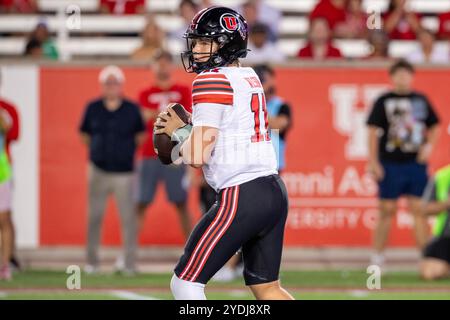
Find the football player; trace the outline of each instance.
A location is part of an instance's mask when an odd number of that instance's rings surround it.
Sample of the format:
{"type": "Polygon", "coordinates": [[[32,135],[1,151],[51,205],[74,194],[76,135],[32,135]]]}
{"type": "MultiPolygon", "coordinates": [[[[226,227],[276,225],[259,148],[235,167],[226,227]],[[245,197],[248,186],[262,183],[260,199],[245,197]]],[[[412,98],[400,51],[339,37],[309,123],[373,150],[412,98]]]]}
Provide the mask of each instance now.
{"type": "Polygon", "coordinates": [[[279,277],[284,231],[288,208],[287,191],[277,172],[277,161],[268,130],[268,118],[263,88],[257,75],[252,68],[241,67],[239,60],[247,55],[248,30],[246,21],[238,12],[225,7],[209,7],[196,14],[185,34],[188,49],[181,55],[186,72],[194,72],[198,74],[194,80],[192,93],[193,103],[192,125],[184,123],[171,108],[160,114],[155,124],[156,134],[165,133],[178,142],[175,154],[180,156],[185,163],[202,168],[206,180],[217,193],[217,201],[203,217],[190,235],[183,254],[175,268],[171,283],[171,289],[175,299],[205,299],[204,286],[216,272],[241,248],[243,253],[245,282],[257,299],[292,299],[291,295],[280,286],[279,277]]]}

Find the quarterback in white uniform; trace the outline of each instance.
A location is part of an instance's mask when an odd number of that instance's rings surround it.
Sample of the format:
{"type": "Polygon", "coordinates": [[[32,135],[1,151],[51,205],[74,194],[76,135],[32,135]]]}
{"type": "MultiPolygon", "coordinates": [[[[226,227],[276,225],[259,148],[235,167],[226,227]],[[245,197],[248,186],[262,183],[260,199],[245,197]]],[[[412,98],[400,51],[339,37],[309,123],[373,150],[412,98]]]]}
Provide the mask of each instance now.
{"type": "Polygon", "coordinates": [[[169,106],[167,113],[161,113],[155,124],[155,134],[165,133],[178,143],[179,154],[184,162],[196,167],[202,167],[207,183],[217,191],[217,201],[203,217],[193,231],[185,247],[184,253],[175,268],[171,283],[172,293],[176,299],[205,299],[204,286],[218,270],[242,247],[244,262],[244,279],[257,299],[292,299],[291,295],[280,286],[279,277],[284,231],[288,208],[287,194],[284,184],[278,175],[276,157],[270,138],[264,92],[258,77],[252,68],[240,67],[239,60],[247,55],[247,23],[239,13],[226,7],[209,7],[197,13],[185,34],[187,49],[182,55],[185,70],[198,74],[193,83],[192,95],[193,101],[192,125],[184,123],[169,106]]]}
{"type": "Polygon", "coordinates": [[[217,191],[224,188],[244,183],[259,177],[277,173],[275,152],[269,137],[267,118],[263,90],[259,80],[252,68],[234,67],[223,67],[200,73],[193,82],[193,127],[209,127],[218,129],[217,140],[214,146],[214,150],[208,162],[204,164],[202,168],[207,182],[217,191]]]}

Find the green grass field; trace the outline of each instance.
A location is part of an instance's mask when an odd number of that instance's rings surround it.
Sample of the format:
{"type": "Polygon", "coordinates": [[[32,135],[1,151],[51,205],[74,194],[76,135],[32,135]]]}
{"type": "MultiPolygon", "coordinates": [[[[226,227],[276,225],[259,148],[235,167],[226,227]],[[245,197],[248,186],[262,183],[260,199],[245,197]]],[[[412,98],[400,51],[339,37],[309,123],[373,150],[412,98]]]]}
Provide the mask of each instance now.
{"type": "MultiPolygon", "coordinates": [[[[172,299],[169,288],[171,274],[167,273],[144,273],[131,277],[127,277],[116,274],[103,274],[91,275],[81,274],[81,290],[69,290],[66,286],[66,282],[69,275],[64,272],[39,270],[33,270],[16,274],[13,281],[7,282],[0,282],[0,299],[142,299],[172,299]]],[[[450,299],[450,279],[428,282],[421,280],[415,272],[391,272],[381,278],[381,290],[368,290],[366,286],[367,274],[363,271],[286,271],[281,273],[281,280],[284,286],[298,299],[308,300],[325,299],[450,299]]],[[[244,285],[242,278],[229,283],[223,283],[211,282],[208,286],[206,292],[208,298],[228,300],[241,299],[252,299],[252,296],[244,285]]]]}

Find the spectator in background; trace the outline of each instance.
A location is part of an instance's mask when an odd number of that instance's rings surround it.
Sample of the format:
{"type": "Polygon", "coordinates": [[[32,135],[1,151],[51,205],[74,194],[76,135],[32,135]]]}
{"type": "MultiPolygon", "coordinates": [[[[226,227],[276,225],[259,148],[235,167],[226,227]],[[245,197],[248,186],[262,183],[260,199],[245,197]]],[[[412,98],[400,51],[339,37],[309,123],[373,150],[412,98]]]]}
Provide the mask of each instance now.
{"type": "Polygon", "coordinates": [[[121,15],[126,14],[142,14],[146,12],[145,4],[145,0],[100,0],[100,13],[121,15]]]}
{"type": "Polygon", "coordinates": [[[420,265],[420,272],[422,277],[426,280],[434,280],[450,276],[450,163],[437,171],[433,179],[430,179],[423,196],[423,214],[426,216],[437,216],[433,229],[433,239],[427,245],[423,253],[423,258],[420,265]]]}
{"type": "Polygon", "coordinates": [[[201,10],[205,8],[206,8],[210,7],[214,5],[213,1],[209,0],[200,0],[198,5],[198,9],[201,10]]]}
{"type": "Polygon", "coordinates": [[[88,263],[85,268],[85,273],[93,273],[97,271],[99,263],[98,254],[101,226],[108,197],[113,194],[117,203],[122,223],[122,237],[125,249],[124,256],[124,269],[118,271],[123,271],[127,275],[135,274],[136,268],[135,264],[137,245],[137,224],[136,213],[132,195],[134,158],[136,147],[142,140],[145,128],[138,105],[127,99],[123,95],[122,90],[125,78],[121,69],[115,66],[107,66],[100,72],[99,79],[103,91],[101,97],[89,103],[86,108],[80,127],[81,136],[89,149],[89,160],[88,231],[87,258],[88,263]]]}
{"type": "Polygon", "coordinates": [[[346,8],[347,0],[321,0],[311,12],[309,17],[311,25],[313,20],[320,18],[321,19],[325,19],[328,23],[329,28],[330,28],[332,33],[334,34],[338,28],[346,22],[347,17],[346,8]]]}
{"type": "MultiPolygon", "coordinates": [[[[1,244],[0,279],[9,280],[12,278],[12,269],[20,270],[20,266],[15,254],[15,229],[11,214],[12,192],[12,160],[10,150],[10,144],[18,139],[19,133],[19,119],[16,107],[3,99],[0,99],[0,226],[1,244]]],[[[1,73],[0,80],[1,82],[1,73]]]]}
{"type": "Polygon", "coordinates": [[[448,63],[450,58],[449,52],[446,48],[440,47],[435,44],[435,36],[433,32],[429,30],[425,29],[421,29],[418,34],[418,39],[420,47],[412,53],[408,55],[407,60],[413,64],[418,63],[442,63],[440,64],[448,63]]]}
{"type": "Polygon", "coordinates": [[[249,28],[250,31],[252,27],[252,26],[258,23],[258,13],[256,5],[252,2],[251,1],[247,1],[239,8],[238,12],[242,12],[242,14],[246,21],[249,28]]]}
{"type": "Polygon", "coordinates": [[[391,222],[397,211],[397,200],[402,196],[406,196],[409,209],[414,218],[414,230],[417,247],[422,250],[428,241],[429,236],[427,220],[422,213],[421,197],[427,183],[427,164],[438,138],[438,118],[431,104],[426,96],[413,90],[414,67],[405,60],[401,60],[392,65],[389,72],[393,86],[392,91],[384,94],[376,100],[367,120],[369,155],[368,169],[378,183],[379,189],[379,214],[374,231],[374,251],[371,258],[371,263],[383,267],[384,263],[384,251],[388,239],[391,222]]]}
{"type": "Polygon", "coordinates": [[[36,39],[32,38],[27,41],[25,48],[24,56],[35,59],[40,59],[44,58],[41,42],[36,39]]]}
{"type": "Polygon", "coordinates": [[[387,34],[382,30],[374,30],[369,33],[368,40],[371,48],[371,52],[365,59],[375,60],[379,60],[390,59],[389,54],[389,42],[390,40],[387,34]]]}
{"type": "Polygon", "coordinates": [[[146,209],[153,201],[157,186],[160,182],[164,182],[169,202],[174,205],[181,221],[181,227],[187,239],[192,229],[191,216],[187,206],[187,202],[189,182],[187,177],[187,170],[185,165],[163,165],[157,157],[153,144],[153,124],[160,112],[165,111],[169,103],[179,103],[183,105],[187,111],[191,112],[191,92],[190,88],[177,82],[173,75],[173,59],[170,53],[165,51],[159,51],[156,55],[152,66],[155,78],[155,82],[149,87],[143,90],[139,96],[139,100],[146,123],[147,131],[147,136],[142,147],[142,158],[138,167],[138,176],[139,182],[137,202],[137,208],[139,223],[139,228],[141,231],[144,225],[146,209]]]}
{"type": "Polygon", "coordinates": [[[192,20],[195,15],[199,10],[199,7],[194,1],[190,0],[181,0],[178,7],[178,12],[179,16],[183,19],[183,23],[181,27],[177,29],[170,33],[170,37],[174,39],[179,41],[183,40],[183,36],[190,24],[192,20]]]}
{"type": "Polygon", "coordinates": [[[282,16],[281,12],[277,9],[268,4],[266,0],[249,0],[256,6],[257,18],[258,22],[262,23],[269,27],[270,33],[270,41],[276,41],[279,36],[279,26],[281,22],[282,16]]]}
{"type": "Polygon", "coordinates": [[[348,38],[366,38],[368,29],[367,26],[367,20],[368,16],[362,7],[362,0],[348,0],[346,7],[346,17],[344,22],[340,23],[336,26],[335,35],[339,37],[348,38]]]}
{"type": "Polygon", "coordinates": [[[299,50],[298,55],[299,58],[307,58],[317,60],[322,60],[332,58],[342,58],[340,50],[332,45],[331,40],[331,31],[328,24],[327,20],[322,18],[316,18],[310,21],[310,28],[308,37],[308,41],[307,45],[303,48],[299,50]]]}
{"type": "Polygon", "coordinates": [[[252,27],[249,39],[248,49],[250,50],[246,59],[247,63],[253,64],[258,63],[279,63],[284,60],[284,56],[281,51],[277,49],[276,45],[268,40],[269,28],[265,24],[257,23],[252,27]]]}
{"type": "Polygon", "coordinates": [[[142,45],[138,48],[132,53],[131,58],[134,60],[150,61],[157,51],[164,47],[165,34],[163,30],[159,27],[154,19],[150,19],[147,23],[143,30],[141,34],[142,41],[142,45]]]}
{"type": "Polygon", "coordinates": [[[12,257],[13,239],[13,224],[11,216],[11,202],[12,198],[11,191],[11,183],[12,171],[6,151],[6,136],[11,127],[10,118],[9,120],[3,112],[0,116],[0,227],[1,243],[0,280],[12,280],[12,273],[9,265],[12,257]]]}
{"type": "Polygon", "coordinates": [[[280,175],[285,168],[286,136],[292,124],[291,109],[290,105],[282,98],[277,95],[275,74],[275,70],[269,66],[264,64],[253,67],[263,86],[265,95],[269,126],[271,130],[278,130],[277,132],[273,131],[271,133],[271,139],[273,143],[278,162],[278,170],[280,175]]]}
{"type": "Polygon", "coordinates": [[[37,0],[0,0],[0,13],[23,14],[33,14],[38,12],[38,7],[37,0]]]}
{"type": "Polygon", "coordinates": [[[448,12],[446,12],[439,15],[439,23],[438,38],[441,40],[450,40],[450,11],[448,12]]]}
{"type": "Polygon", "coordinates": [[[247,22],[250,34],[254,25],[259,24],[265,24],[268,29],[268,39],[270,42],[274,42],[278,39],[279,33],[279,25],[282,17],[280,12],[276,9],[268,5],[262,0],[251,0],[244,3],[237,11],[242,12],[242,13],[247,22]]]}
{"type": "Polygon", "coordinates": [[[408,0],[391,0],[387,11],[384,15],[384,29],[388,34],[391,39],[402,40],[412,40],[416,39],[416,36],[420,29],[420,16],[413,12],[408,10],[407,6],[408,0]]]}
{"type": "Polygon", "coordinates": [[[47,24],[44,22],[39,22],[36,27],[32,32],[29,37],[26,50],[26,55],[30,55],[34,57],[41,57],[50,59],[57,60],[59,55],[56,47],[52,39],[51,39],[47,24]]]}

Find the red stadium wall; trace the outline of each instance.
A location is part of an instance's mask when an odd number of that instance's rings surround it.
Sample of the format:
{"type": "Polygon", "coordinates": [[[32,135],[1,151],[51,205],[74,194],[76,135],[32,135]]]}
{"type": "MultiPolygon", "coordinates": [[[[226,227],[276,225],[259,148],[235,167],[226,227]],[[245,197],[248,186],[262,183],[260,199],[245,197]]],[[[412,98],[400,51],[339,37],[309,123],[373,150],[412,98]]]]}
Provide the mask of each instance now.
{"type": "MultiPolygon", "coordinates": [[[[290,207],[285,241],[287,245],[317,246],[322,245],[369,246],[376,209],[376,187],[365,173],[365,140],[364,119],[374,96],[386,88],[388,81],[386,71],[378,69],[298,69],[282,68],[277,70],[278,92],[292,105],[294,126],[288,136],[287,165],[284,176],[289,191],[290,207]]],[[[87,152],[78,135],[78,125],[86,102],[99,94],[97,76],[100,68],[60,67],[42,67],[40,74],[40,245],[83,245],[86,239],[86,206],[87,152]]],[[[165,200],[164,190],[159,188],[156,200],[147,213],[147,220],[140,242],[145,245],[180,245],[184,242],[175,211],[165,200]]],[[[447,91],[450,75],[449,70],[422,70],[417,74],[416,88],[428,95],[438,111],[446,130],[450,120],[450,96],[447,91]]],[[[410,216],[401,208],[391,233],[390,244],[394,246],[413,246],[410,216]]],[[[149,70],[138,68],[124,68],[126,76],[125,94],[134,100],[141,89],[151,83],[152,75],[149,70]]],[[[120,222],[112,200],[105,216],[102,240],[105,245],[116,245],[120,243],[120,222]]],[[[441,136],[438,149],[433,154],[430,171],[449,162],[450,156],[450,136],[444,132],[441,136]]],[[[189,205],[197,220],[199,216],[197,194],[194,189],[189,198],[189,205]]],[[[189,84],[193,77],[177,69],[176,76],[179,81],[189,84]]]]}

